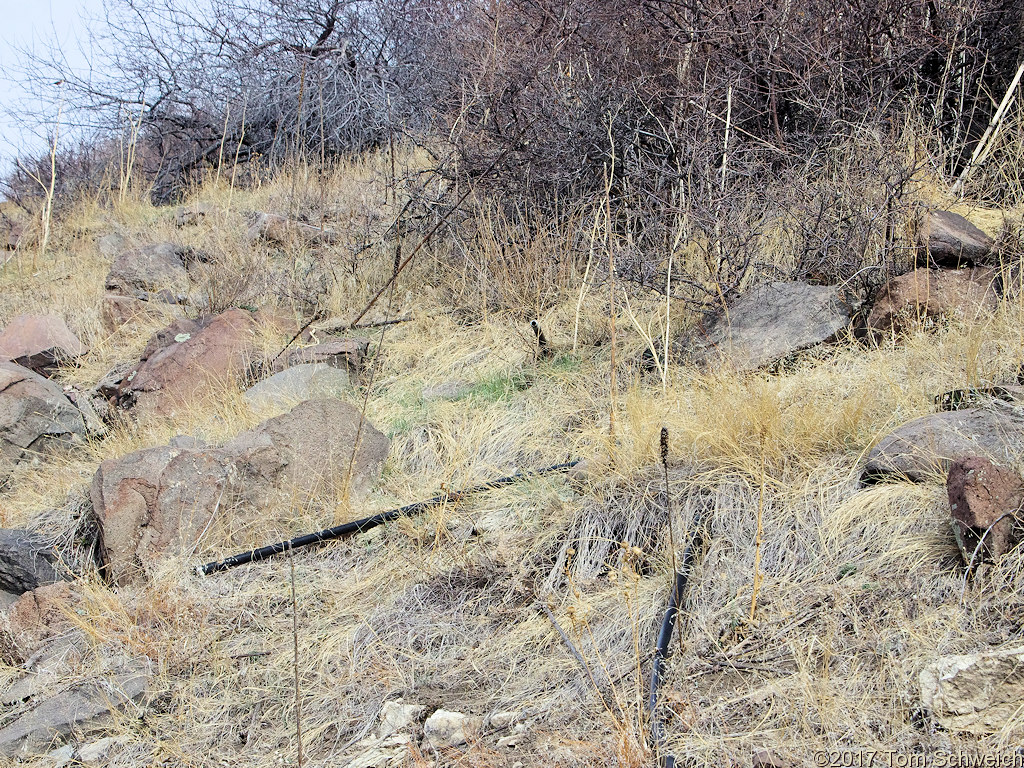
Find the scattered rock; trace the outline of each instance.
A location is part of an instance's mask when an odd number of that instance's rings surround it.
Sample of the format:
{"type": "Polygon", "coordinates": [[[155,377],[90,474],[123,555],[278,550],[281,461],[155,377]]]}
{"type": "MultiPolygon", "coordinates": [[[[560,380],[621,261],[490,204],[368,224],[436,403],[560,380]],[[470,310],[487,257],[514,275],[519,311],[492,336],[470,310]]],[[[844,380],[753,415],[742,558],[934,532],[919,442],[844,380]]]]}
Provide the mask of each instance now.
{"type": "Polygon", "coordinates": [[[145,322],[180,316],[182,310],[178,305],[165,303],[158,301],[148,301],[133,297],[107,293],[104,297],[101,305],[100,316],[102,327],[106,332],[111,333],[121,327],[132,323],[145,322]]]}
{"type": "Polygon", "coordinates": [[[160,416],[173,416],[177,409],[203,396],[214,384],[235,378],[245,370],[252,356],[255,325],[250,314],[242,309],[231,309],[221,314],[196,321],[182,319],[156,334],[149,342],[139,365],[125,377],[119,388],[119,397],[124,405],[137,405],[140,409],[160,416]]]}
{"type": "Polygon", "coordinates": [[[1024,454],[1024,418],[1017,416],[1011,408],[996,403],[990,408],[971,408],[927,415],[906,423],[882,439],[868,454],[861,479],[863,483],[872,483],[888,477],[903,478],[918,482],[938,474],[945,475],[954,461],[974,456],[982,456],[1001,464],[1012,464],[1015,459],[1024,454]]]}
{"type": "Polygon", "coordinates": [[[324,364],[340,369],[347,370],[355,376],[360,375],[369,345],[369,340],[364,338],[351,338],[349,339],[331,339],[315,345],[295,350],[288,356],[288,366],[292,367],[303,364],[314,363],[324,364]]]}
{"type": "Polygon", "coordinates": [[[841,295],[836,287],[811,285],[803,282],[776,282],[744,293],[708,323],[705,329],[691,332],[675,345],[676,352],[700,365],[709,366],[724,365],[740,371],[749,371],[777,363],[797,352],[816,345],[833,341],[849,326],[856,308],[856,302],[841,295]]]}
{"type": "Polygon", "coordinates": [[[205,202],[201,202],[190,205],[178,207],[175,212],[175,226],[179,228],[197,224],[208,215],[212,215],[216,213],[218,209],[211,203],[205,202]]]}
{"type": "Polygon", "coordinates": [[[962,216],[948,211],[932,210],[925,217],[919,235],[918,245],[920,253],[919,262],[920,266],[956,269],[974,266],[985,261],[992,251],[995,242],[989,236],[962,216]]]}
{"type": "Polygon", "coordinates": [[[917,269],[893,279],[878,295],[867,319],[866,326],[869,333],[876,337],[883,334],[904,332],[916,322],[948,316],[960,319],[973,320],[995,311],[998,301],[995,283],[997,273],[991,269],[977,268],[969,270],[935,270],[917,269]]]}
{"type": "Polygon", "coordinates": [[[984,458],[973,456],[953,462],[947,480],[947,492],[958,541],[966,562],[970,563],[977,545],[983,540],[984,554],[994,561],[1014,546],[1013,535],[1016,521],[1024,499],[1024,483],[1016,473],[999,467],[984,458]]]}
{"type": "Polygon", "coordinates": [[[1013,718],[1019,715],[1020,704],[1024,699],[1024,647],[1011,649],[940,658],[922,670],[919,677],[922,701],[941,726],[949,730],[983,734],[998,732],[1013,718]]]}
{"type": "Polygon", "coordinates": [[[25,235],[25,229],[23,225],[17,222],[12,221],[4,217],[4,221],[0,223],[0,242],[6,250],[15,250],[21,243],[25,235]]]}
{"type": "Polygon", "coordinates": [[[43,768],[63,768],[72,763],[75,753],[75,749],[73,744],[65,744],[65,745],[46,754],[44,759],[43,768]]]}
{"type": "Polygon", "coordinates": [[[189,289],[189,280],[186,265],[187,250],[170,243],[157,243],[122,252],[114,261],[105,283],[106,289],[115,293],[140,299],[163,301],[167,303],[185,303],[189,289]]]}
{"type": "Polygon", "coordinates": [[[57,556],[52,546],[42,537],[29,531],[18,529],[0,529],[0,589],[18,595],[55,582],[59,579],[55,566],[57,556]]]}
{"type": "Polygon", "coordinates": [[[0,359],[10,361],[44,375],[51,373],[57,364],[74,359],[86,353],[87,349],[68,327],[63,319],[56,315],[20,315],[11,320],[0,335],[0,359]]]}
{"type": "MultiPolygon", "coordinates": [[[[268,420],[215,449],[182,440],[102,462],[92,481],[91,498],[101,529],[102,546],[110,577],[122,585],[144,575],[153,560],[166,553],[194,550],[202,535],[217,524],[267,516],[267,508],[277,501],[294,501],[296,495],[311,497],[345,480],[355,442],[360,416],[358,409],[337,400],[321,399],[304,402],[286,414],[268,420]]],[[[360,495],[378,475],[389,447],[389,440],[369,423],[364,422],[352,469],[352,492],[360,495]]]]}
{"type": "Polygon", "coordinates": [[[408,704],[400,701],[386,701],[381,710],[380,723],[376,733],[376,739],[387,739],[398,733],[411,730],[421,722],[426,711],[426,707],[422,705],[408,704]]]}
{"type": "Polygon", "coordinates": [[[69,401],[78,409],[83,418],[87,431],[91,435],[101,437],[107,433],[106,419],[111,416],[109,402],[96,391],[85,392],[73,386],[65,386],[64,392],[69,401]]]}
{"type": "Polygon", "coordinates": [[[311,363],[294,366],[274,375],[267,379],[256,384],[245,392],[245,396],[251,405],[257,408],[277,408],[288,407],[302,401],[317,398],[340,398],[352,391],[353,387],[350,374],[343,370],[321,363],[311,363]]]}
{"type": "Polygon", "coordinates": [[[440,400],[445,400],[454,401],[466,396],[472,391],[473,385],[466,381],[457,379],[422,388],[422,397],[425,401],[440,400]]]}
{"type": "Polygon", "coordinates": [[[81,599],[80,594],[70,582],[62,581],[38,587],[21,595],[9,612],[8,619],[10,632],[16,646],[23,657],[28,658],[56,638],[73,637],[78,627],[70,617],[75,614],[81,599]]]}
{"type": "Polygon", "coordinates": [[[126,240],[122,235],[115,233],[109,233],[98,238],[96,242],[99,253],[105,258],[112,259],[122,252],[126,249],[126,240]]]}
{"type": "Polygon", "coordinates": [[[296,241],[309,245],[330,244],[336,242],[337,236],[335,232],[290,219],[280,215],[269,213],[259,213],[248,234],[250,241],[255,241],[261,239],[280,246],[286,246],[296,241]]]}
{"type": "Polygon", "coordinates": [[[116,672],[105,679],[86,682],[42,702],[0,731],[0,754],[11,758],[20,752],[25,753],[44,749],[58,739],[65,737],[75,730],[99,724],[113,712],[126,712],[145,697],[153,672],[145,665],[139,664],[132,668],[116,672]]]}
{"type": "Polygon", "coordinates": [[[104,760],[107,756],[112,748],[123,741],[115,737],[105,737],[84,746],[78,751],[78,760],[85,764],[96,763],[104,760]]]}
{"type": "Polygon", "coordinates": [[[463,713],[438,709],[428,717],[424,724],[424,736],[429,745],[435,749],[460,746],[465,744],[477,734],[482,724],[481,718],[467,715],[463,713]]]}
{"type": "Polygon", "coordinates": [[[0,481],[7,478],[16,463],[45,455],[83,438],[86,430],[82,415],[67,399],[57,384],[25,368],[9,362],[0,362],[0,481]]]}

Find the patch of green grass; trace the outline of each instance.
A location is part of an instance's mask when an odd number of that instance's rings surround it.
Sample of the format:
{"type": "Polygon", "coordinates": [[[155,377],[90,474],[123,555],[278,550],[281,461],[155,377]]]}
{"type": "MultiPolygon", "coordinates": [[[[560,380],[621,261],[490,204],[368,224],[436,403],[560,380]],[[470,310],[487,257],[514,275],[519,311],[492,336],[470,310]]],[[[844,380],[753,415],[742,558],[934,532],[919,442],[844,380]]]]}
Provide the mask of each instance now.
{"type": "Polygon", "coordinates": [[[531,378],[524,371],[514,371],[512,372],[500,372],[483,379],[476,383],[470,393],[470,397],[492,402],[506,399],[521,391],[528,389],[532,384],[531,378]]]}

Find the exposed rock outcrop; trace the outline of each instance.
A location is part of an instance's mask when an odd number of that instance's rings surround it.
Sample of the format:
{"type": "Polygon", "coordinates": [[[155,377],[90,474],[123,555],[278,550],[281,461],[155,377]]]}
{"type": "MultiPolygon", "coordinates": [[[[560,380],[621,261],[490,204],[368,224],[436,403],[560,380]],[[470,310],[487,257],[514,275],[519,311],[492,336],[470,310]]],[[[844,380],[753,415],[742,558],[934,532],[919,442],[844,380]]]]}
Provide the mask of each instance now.
{"type": "Polygon", "coordinates": [[[927,213],[923,220],[918,239],[919,255],[919,265],[926,267],[938,267],[952,269],[959,269],[984,263],[989,259],[995,242],[985,233],[962,216],[948,211],[934,210],[927,213]]]}
{"type": "Polygon", "coordinates": [[[55,566],[57,559],[56,553],[46,539],[29,531],[20,529],[0,529],[0,590],[18,595],[45,585],[54,583],[59,579],[55,566]]]}
{"type": "Polygon", "coordinates": [[[272,376],[254,385],[245,392],[245,398],[256,408],[282,408],[309,399],[330,397],[339,398],[351,392],[353,388],[352,379],[349,373],[336,367],[321,363],[312,363],[294,366],[272,376]]]}
{"type": "Polygon", "coordinates": [[[122,380],[118,394],[123,403],[136,406],[155,415],[171,416],[181,407],[202,397],[214,383],[232,380],[245,371],[252,356],[255,324],[250,313],[240,309],[231,309],[223,313],[195,321],[181,319],[154,335],[149,341],[138,366],[122,380]]]}
{"type": "Polygon", "coordinates": [[[942,657],[922,670],[919,677],[922,702],[942,726],[949,730],[984,734],[998,732],[1013,718],[1019,715],[1019,709],[1024,697],[1024,647],[966,655],[942,657]]]}
{"type": "Polygon", "coordinates": [[[997,559],[1014,545],[1014,528],[1024,500],[1024,481],[1014,472],[997,466],[987,459],[971,456],[952,463],[947,480],[947,492],[958,540],[966,562],[970,563],[977,545],[983,542],[983,552],[990,559],[997,559]]]}
{"type": "Polygon", "coordinates": [[[363,424],[357,451],[353,454],[360,415],[354,407],[337,400],[323,399],[304,402],[288,413],[266,421],[219,447],[206,447],[184,439],[103,462],[94,477],[91,490],[92,503],[101,527],[102,546],[111,577],[121,584],[143,575],[154,559],[165,553],[191,551],[208,531],[221,531],[247,519],[264,516],[273,503],[311,497],[343,481],[352,460],[352,491],[362,493],[378,475],[389,447],[389,440],[369,423],[363,424]]]}

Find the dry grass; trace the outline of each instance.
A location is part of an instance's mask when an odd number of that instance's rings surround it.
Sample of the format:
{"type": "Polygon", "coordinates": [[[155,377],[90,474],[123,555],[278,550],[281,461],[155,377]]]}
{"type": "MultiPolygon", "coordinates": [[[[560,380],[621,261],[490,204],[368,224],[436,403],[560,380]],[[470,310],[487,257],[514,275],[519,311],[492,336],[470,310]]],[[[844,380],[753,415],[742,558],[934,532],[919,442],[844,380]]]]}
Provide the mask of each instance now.
{"type": "MultiPolygon", "coordinates": [[[[749,765],[752,751],[763,746],[804,763],[813,749],[830,746],[911,750],[964,745],[994,752],[1024,736],[1024,715],[1007,723],[1002,733],[978,739],[942,732],[918,711],[917,673],[934,656],[1006,645],[1019,636],[1024,563],[1018,551],[965,587],[947,522],[942,482],[858,487],[858,462],[886,430],[932,409],[931,396],[950,388],[1007,382],[1024,356],[1024,304],[1010,300],[988,321],[923,330],[873,349],[850,340],[800,359],[776,374],[707,374],[672,364],[665,379],[642,376],[631,364],[646,344],[622,312],[617,320],[619,397],[614,440],[609,437],[609,361],[607,291],[588,291],[577,307],[583,263],[568,266],[546,284],[524,281],[512,307],[502,307],[515,286],[494,285],[460,299],[438,281],[453,264],[477,264],[461,286],[513,280],[503,267],[530,269],[542,249],[558,245],[543,234],[510,244],[514,258],[478,252],[471,261],[448,260],[440,245],[399,282],[393,314],[412,313],[413,321],[370,332],[380,368],[367,400],[367,417],[393,440],[380,486],[359,506],[334,497],[279,505],[233,539],[210,537],[197,552],[164,560],[148,584],[116,591],[87,583],[80,618],[93,652],[61,685],[96,672],[115,651],[146,656],[155,664],[154,700],[143,719],[126,715],[105,728],[122,739],[105,765],[293,765],[295,728],[289,563],[282,558],[201,579],[193,566],[229,553],[240,542],[255,546],[532,466],[584,456],[590,468],[576,479],[547,478],[445,505],[419,517],[295,555],[304,746],[307,766],[343,766],[365,753],[383,703],[393,698],[487,717],[512,710],[529,729],[514,749],[497,744],[509,729],[488,729],[466,747],[435,756],[412,746],[393,755],[392,765],[649,765],[653,760],[645,708],[651,653],[670,577],[664,491],[656,465],[660,427],[671,433],[671,509],[688,537],[697,512],[710,510],[712,537],[693,576],[683,631],[684,652],[673,657],[664,696],[669,746],[693,765],[749,765]],[[758,609],[750,621],[758,497],[765,487],[758,609]],[[423,387],[453,379],[466,381],[468,393],[454,401],[423,399],[423,387]],[[528,320],[538,314],[557,354],[538,362],[528,320]],[[547,606],[574,647],[568,646],[540,606],[547,606]]],[[[59,311],[93,351],[62,378],[92,384],[114,363],[136,357],[153,328],[103,335],[97,310],[107,267],[91,238],[115,228],[131,243],[170,238],[215,255],[201,282],[213,305],[253,301],[300,315],[300,298],[278,293],[271,275],[292,279],[307,264],[333,269],[329,293],[319,301],[330,318],[349,318],[380,285],[392,253],[372,248],[360,264],[348,259],[356,245],[385,226],[379,157],[344,166],[324,182],[305,170],[245,191],[209,184],[194,197],[235,211],[300,211],[345,233],[341,244],[316,252],[245,245],[234,212],[176,231],[172,213],[133,200],[109,211],[88,203],[56,232],[46,260],[32,275],[17,260],[4,269],[0,319],[25,311],[59,311]]],[[[74,525],[67,500],[83,497],[98,462],[187,433],[218,444],[272,414],[251,412],[235,383],[225,382],[173,421],[122,425],[67,458],[21,469],[0,499],[0,525],[42,525],[55,534],[74,525]]],[[[638,326],[656,331],[664,319],[664,301],[631,296],[638,326]]],[[[259,343],[268,357],[283,345],[287,335],[270,329],[259,343]]],[[[14,674],[0,665],[0,683],[14,674]]]]}

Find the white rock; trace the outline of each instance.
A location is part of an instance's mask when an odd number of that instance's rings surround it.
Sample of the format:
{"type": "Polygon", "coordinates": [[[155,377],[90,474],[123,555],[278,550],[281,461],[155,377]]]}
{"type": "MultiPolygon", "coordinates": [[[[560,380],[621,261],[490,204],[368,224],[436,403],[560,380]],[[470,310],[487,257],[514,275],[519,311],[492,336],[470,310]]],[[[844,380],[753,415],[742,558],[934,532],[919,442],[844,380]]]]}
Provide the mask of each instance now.
{"type": "Polygon", "coordinates": [[[400,700],[395,701],[389,701],[384,704],[381,711],[381,721],[376,734],[378,739],[385,739],[398,732],[408,729],[416,724],[422,717],[426,710],[426,706],[405,703],[400,700]]]}
{"type": "Polygon", "coordinates": [[[79,751],[78,758],[80,762],[87,764],[92,763],[98,763],[106,758],[112,747],[117,744],[121,743],[121,739],[113,737],[106,737],[82,747],[79,751]]]}
{"type": "Polygon", "coordinates": [[[922,701],[945,729],[983,734],[997,732],[1013,717],[1019,714],[1020,705],[1024,698],[1024,646],[1018,648],[968,655],[942,657],[921,671],[919,678],[922,701]]]}
{"type": "Polygon", "coordinates": [[[429,744],[434,748],[453,747],[463,745],[478,732],[482,723],[482,718],[470,716],[463,713],[438,709],[427,719],[424,725],[424,734],[429,744]]]}
{"type": "Polygon", "coordinates": [[[74,756],[74,745],[68,744],[58,749],[51,751],[43,758],[42,765],[46,768],[63,768],[73,760],[74,756]]]}

